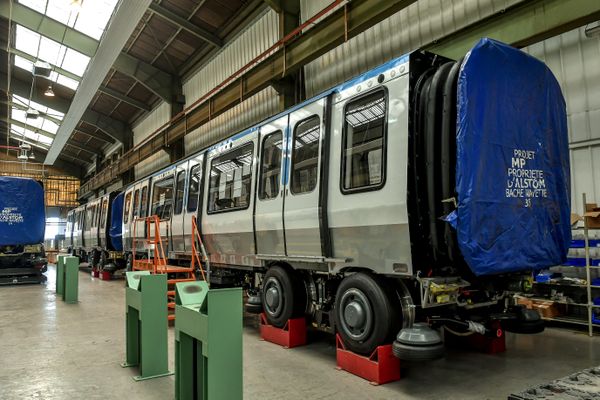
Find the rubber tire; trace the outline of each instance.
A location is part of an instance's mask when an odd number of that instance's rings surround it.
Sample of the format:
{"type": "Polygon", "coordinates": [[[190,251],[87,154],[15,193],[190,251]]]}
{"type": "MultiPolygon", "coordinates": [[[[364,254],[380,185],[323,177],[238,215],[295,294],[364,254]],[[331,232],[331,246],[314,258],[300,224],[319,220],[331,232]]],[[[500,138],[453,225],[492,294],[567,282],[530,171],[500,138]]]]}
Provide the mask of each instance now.
{"type": "Polygon", "coordinates": [[[409,361],[428,361],[438,359],[443,357],[445,353],[445,348],[444,343],[426,346],[415,346],[407,345],[394,340],[392,347],[392,349],[394,356],[402,360],[409,361]]]}
{"type": "Polygon", "coordinates": [[[263,310],[262,305],[260,304],[245,303],[245,310],[247,313],[256,314],[260,314],[263,310]]]}
{"type": "MultiPolygon", "coordinates": [[[[272,325],[279,328],[283,328],[289,319],[299,317],[303,315],[306,309],[307,296],[303,281],[298,272],[290,268],[285,268],[279,265],[274,265],[268,269],[263,279],[266,282],[270,277],[274,277],[280,282],[284,304],[281,314],[277,317],[273,317],[269,313],[265,312],[266,320],[272,325]]],[[[262,307],[266,308],[264,304],[266,297],[264,285],[261,289],[262,307]]]]}
{"type": "Polygon", "coordinates": [[[509,321],[502,327],[507,331],[512,333],[523,334],[537,334],[543,332],[545,329],[545,322],[541,319],[537,321],[509,321]]]}
{"type": "Polygon", "coordinates": [[[369,273],[359,272],[345,277],[337,288],[334,313],[336,330],[340,335],[346,348],[352,352],[364,355],[369,355],[379,346],[391,342],[397,333],[400,325],[399,302],[396,295],[391,293],[391,284],[387,282],[382,278],[369,273]],[[370,335],[364,341],[357,341],[351,338],[341,329],[341,316],[340,301],[344,292],[354,287],[364,293],[370,304],[373,314],[373,327],[370,335]]]}

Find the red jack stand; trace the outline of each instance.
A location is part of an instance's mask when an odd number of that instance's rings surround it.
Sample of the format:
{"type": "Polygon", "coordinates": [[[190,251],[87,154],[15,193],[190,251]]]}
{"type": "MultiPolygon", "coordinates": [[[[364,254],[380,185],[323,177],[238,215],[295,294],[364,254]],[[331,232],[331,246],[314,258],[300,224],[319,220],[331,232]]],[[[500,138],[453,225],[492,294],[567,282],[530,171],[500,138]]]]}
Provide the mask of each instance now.
{"type": "Polygon", "coordinates": [[[448,345],[455,345],[465,349],[470,349],[487,354],[498,354],[506,351],[505,333],[498,322],[493,323],[491,328],[494,335],[492,336],[488,336],[475,333],[468,336],[457,336],[446,331],[445,343],[448,345]]]}
{"type": "Polygon", "coordinates": [[[284,328],[280,329],[268,324],[264,313],[260,313],[260,330],[261,338],[266,341],[280,345],[286,348],[292,348],[306,344],[306,325],[304,317],[288,320],[284,328]]]}
{"type": "Polygon", "coordinates": [[[91,271],[91,273],[92,277],[97,278],[99,277],[99,272],[97,268],[93,267],[91,271]]]}
{"type": "Polygon", "coordinates": [[[391,344],[378,346],[369,357],[359,355],[348,350],[346,350],[339,334],[336,334],[336,351],[337,369],[347,371],[369,381],[373,385],[379,385],[395,381],[400,379],[400,360],[393,355],[391,344]]]}
{"type": "Polygon", "coordinates": [[[111,280],[112,278],[112,276],[110,272],[105,271],[101,271],[100,274],[100,279],[103,280],[111,280]]]}
{"type": "Polygon", "coordinates": [[[488,354],[495,354],[505,352],[506,350],[505,332],[501,327],[499,322],[492,323],[492,331],[494,334],[494,336],[486,336],[479,334],[474,334],[470,336],[470,343],[471,347],[481,352],[488,354]]]}

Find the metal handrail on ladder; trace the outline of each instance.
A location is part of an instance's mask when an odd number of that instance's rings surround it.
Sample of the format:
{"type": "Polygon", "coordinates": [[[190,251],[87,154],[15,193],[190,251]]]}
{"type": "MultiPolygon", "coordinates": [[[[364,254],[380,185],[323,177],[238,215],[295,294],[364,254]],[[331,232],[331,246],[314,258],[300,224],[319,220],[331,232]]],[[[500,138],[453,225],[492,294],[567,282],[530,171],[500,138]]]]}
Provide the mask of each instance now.
{"type": "Polygon", "coordinates": [[[202,256],[202,258],[206,264],[206,268],[208,276],[210,273],[210,264],[205,247],[202,241],[201,237],[197,223],[197,218],[193,214],[192,219],[191,245],[192,251],[192,255],[191,266],[194,271],[197,266],[200,271],[203,280],[210,286],[210,282],[209,282],[202,266],[202,261],[198,254],[198,251],[196,246],[196,242],[198,242],[202,256]]]}
{"type": "Polygon", "coordinates": [[[151,259],[153,274],[164,273],[167,265],[164,249],[160,232],[160,223],[161,221],[157,215],[153,215],[146,217],[137,217],[134,219],[133,234],[132,259],[133,257],[133,269],[140,269],[147,270],[151,259]],[[148,249],[148,258],[146,259],[136,260],[136,252],[138,239],[137,236],[137,222],[145,221],[146,238],[144,240],[146,244],[153,244],[154,255],[150,259],[150,249],[148,249]],[[151,234],[151,225],[154,224],[154,235],[151,234]],[[149,238],[154,237],[154,239],[149,238]]]}

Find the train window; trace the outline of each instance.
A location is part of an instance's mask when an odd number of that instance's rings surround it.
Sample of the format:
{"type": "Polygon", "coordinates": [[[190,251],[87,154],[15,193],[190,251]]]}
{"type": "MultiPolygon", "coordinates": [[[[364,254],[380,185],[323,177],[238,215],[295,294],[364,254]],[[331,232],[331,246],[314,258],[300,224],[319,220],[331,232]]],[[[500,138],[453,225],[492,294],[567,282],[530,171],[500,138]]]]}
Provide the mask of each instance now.
{"type": "Polygon", "coordinates": [[[282,131],[278,131],[268,135],[264,140],[261,158],[261,174],[259,192],[259,197],[261,200],[266,199],[271,199],[277,197],[279,190],[281,168],[282,148],[282,131]]]}
{"type": "Polygon", "coordinates": [[[131,200],[132,192],[130,192],[126,194],[125,200],[124,215],[123,221],[126,225],[128,223],[129,219],[129,215],[131,204],[131,200]]]}
{"type": "Polygon", "coordinates": [[[140,217],[146,217],[147,215],[148,195],[148,187],[144,186],[141,191],[140,211],[139,213],[140,217]]]}
{"type": "Polygon", "coordinates": [[[185,180],[185,171],[180,171],[177,175],[176,187],[175,200],[174,214],[178,215],[182,213],[183,207],[184,194],[185,180]]]}
{"type": "Polygon", "coordinates": [[[197,210],[199,198],[199,192],[201,177],[201,164],[197,164],[192,167],[190,174],[188,191],[187,208],[187,212],[194,212],[197,210]]]}
{"type": "Polygon", "coordinates": [[[300,194],[310,192],[316,187],[318,170],[319,147],[320,137],[320,120],[318,116],[313,116],[298,123],[294,129],[292,158],[291,191],[295,194],[300,194]]]}
{"type": "Polygon", "coordinates": [[[174,180],[172,176],[169,177],[154,183],[152,193],[152,215],[157,215],[161,220],[170,218],[172,209],[173,197],[173,186],[174,180]]]}
{"type": "Polygon", "coordinates": [[[140,215],[139,209],[140,201],[140,193],[139,189],[136,189],[133,198],[133,217],[134,219],[140,215]]]}
{"type": "Polygon", "coordinates": [[[381,89],[348,103],[345,107],[345,120],[343,129],[342,176],[342,188],[344,192],[375,190],[383,187],[385,168],[385,146],[387,97],[385,91],[381,89]]]}
{"type": "Polygon", "coordinates": [[[212,213],[244,209],[248,208],[250,201],[253,153],[253,144],[249,143],[213,159],[211,163],[208,202],[208,213],[212,213]]]}
{"type": "Polygon", "coordinates": [[[108,207],[108,201],[107,199],[103,199],[102,204],[102,210],[100,216],[101,220],[100,221],[101,227],[103,230],[106,226],[107,215],[108,207]]]}

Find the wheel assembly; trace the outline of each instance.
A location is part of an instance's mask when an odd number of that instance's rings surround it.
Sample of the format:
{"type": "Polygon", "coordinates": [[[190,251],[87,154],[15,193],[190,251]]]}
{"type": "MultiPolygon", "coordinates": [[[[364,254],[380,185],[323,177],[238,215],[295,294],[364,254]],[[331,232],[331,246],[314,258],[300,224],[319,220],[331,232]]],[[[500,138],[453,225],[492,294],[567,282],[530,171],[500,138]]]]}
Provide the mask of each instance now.
{"type": "Polygon", "coordinates": [[[392,348],[395,356],[400,359],[410,361],[424,361],[437,359],[443,357],[445,350],[444,344],[439,333],[424,323],[416,323],[411,327],[402,329],[398,334],[392,348]]]}
{"type": "Polygon", "coordinates": [[[397,331],[400,324],[399,304],[398,297],[392,292],[391,287],[381,278],[370,274],[359,272],[345,278],[338,288],[336,296],[335,313],[336,328],[348,350],[361,354],[368,355],[380,345],[387,343],[397,331]]]}
{"type": "Polygon", "coordinates": [[[262,290],[262,309],[264,310],[267,320],[271,325],[282,328],[289,319],[303,315],[306,308],[306,291],[302,280],[298,273],[294,270],[277,265],[269,268],[263,279],[262,290]]]}

